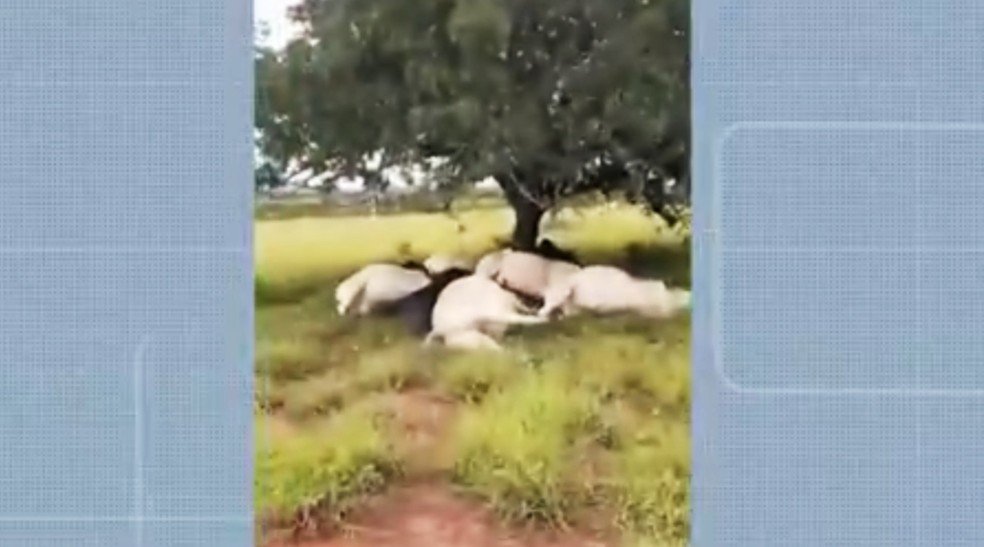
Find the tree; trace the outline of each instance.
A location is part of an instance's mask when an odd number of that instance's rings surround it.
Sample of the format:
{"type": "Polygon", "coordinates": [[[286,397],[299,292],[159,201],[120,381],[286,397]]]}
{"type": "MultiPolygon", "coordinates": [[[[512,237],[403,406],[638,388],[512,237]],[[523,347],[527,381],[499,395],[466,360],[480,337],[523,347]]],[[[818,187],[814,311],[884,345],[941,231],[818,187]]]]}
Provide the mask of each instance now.
{"type": "Polygon", "coordinates": [[[263,191],[283,186],[286,182],[276,167],[274,167],[271,163],[264,161],[257,166],[254,171],[254,183],[256,191],[263,191]]]}
{"type": "Polygon", "coordinates": [[[440,156],[448,161],[439,170],[439,184],[445,188],[494,176],[517,216],[512,242],[520,248],[534,247],[543,214],[562,200],[586,192],[621,193],[649,204],[656,212],[672,219],[672,195],[665,190],[666,179],[689,182],[688,4],[683,0],[304,0],[292,13],[306,31],[281,54],[263,53],[257,59],[257,122],[265,154],[345,175],[361,175],[369,185],[385,185],[379,174],[385,168],[440,156]]]}

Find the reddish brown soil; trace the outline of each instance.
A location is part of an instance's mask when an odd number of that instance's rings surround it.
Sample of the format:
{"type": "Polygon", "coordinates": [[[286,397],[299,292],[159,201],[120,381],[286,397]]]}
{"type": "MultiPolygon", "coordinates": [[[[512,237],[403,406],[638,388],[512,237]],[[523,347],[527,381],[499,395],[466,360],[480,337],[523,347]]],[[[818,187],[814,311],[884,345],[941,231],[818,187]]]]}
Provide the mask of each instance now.
{"type": "Polygon", "coordinates": [[[340,531],[327,538],[270,541],[265,547],[595,547],[606,547],[610,544],[588,533],[571,531],[565,532],[541,529],[508,527],[497,520],[482,504],[454,495],[446,485],[424,483],[397,487],[370,500],[350,517],[340,531]]]}

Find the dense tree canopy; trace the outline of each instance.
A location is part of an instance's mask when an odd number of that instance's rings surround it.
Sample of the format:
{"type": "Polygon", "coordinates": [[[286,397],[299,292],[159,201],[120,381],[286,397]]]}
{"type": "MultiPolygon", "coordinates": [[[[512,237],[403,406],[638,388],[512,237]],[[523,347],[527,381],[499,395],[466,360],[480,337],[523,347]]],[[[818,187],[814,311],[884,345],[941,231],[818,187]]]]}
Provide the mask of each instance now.
{"type": "Polygon", "coordinates": [[[589,191],[625,191],[630,198],[643,199],[664,216],[671,217],[673,199],[663,183],[673,178],[686,193],[689,183],[688,1],[673,0],[304,0],[292,15],[306,30],[282,52],[260,51],[257,56],[257,122],[264,154],[284,164],[293,159],[319,171],[362,176],[368,184],[383,184],[380,170],[436,157],[447,158],[438,173],[440,184],[450,186],[494,176],[518,215],[514,243],[525,248],[534,244],[541,214],[566,197],[589,191]]]}

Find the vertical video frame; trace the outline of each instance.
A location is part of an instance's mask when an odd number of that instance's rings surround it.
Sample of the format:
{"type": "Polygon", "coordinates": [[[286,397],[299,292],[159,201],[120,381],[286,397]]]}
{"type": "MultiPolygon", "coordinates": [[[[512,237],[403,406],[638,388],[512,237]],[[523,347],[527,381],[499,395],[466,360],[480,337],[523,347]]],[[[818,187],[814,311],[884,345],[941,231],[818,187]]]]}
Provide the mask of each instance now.
{"type": "Polygon", "coordinates": [[[690,452],[690,181],[689,0],[254,0],[255,39],[255,509],[258,546],[472,546],[685,545],[688,540],[690,452]]]}

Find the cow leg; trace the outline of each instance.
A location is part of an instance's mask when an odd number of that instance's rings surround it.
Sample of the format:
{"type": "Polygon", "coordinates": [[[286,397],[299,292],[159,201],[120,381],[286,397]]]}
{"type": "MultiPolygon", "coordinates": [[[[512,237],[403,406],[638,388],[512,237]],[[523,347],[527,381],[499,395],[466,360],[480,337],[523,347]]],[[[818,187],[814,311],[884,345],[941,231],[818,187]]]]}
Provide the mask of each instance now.
{"type": "Polygon", "coordinates": [[[542,318],[548,318],[558,311],[568,312],[572,307],[569,302],[569,300],[573,293],[571,286],[563,285],[565,286],[556,287],[549,291],[548,289],[544,302],[537,315],[542,318]]]}
{"type": "Polygon", "coordinates": [[[496,319],[497,322],[515,325],[539,325],[547,322],[547,319],[534,315],[526,315],[514,312],[506,314],[496,319]]]}
{"type": "Polygon", "coordinates": [[[438,332],[432,331],[425,338],[422,344],[423,346],[428,347],[435,346],[441,341],[445,339],[444,335],[438,332]]]}

